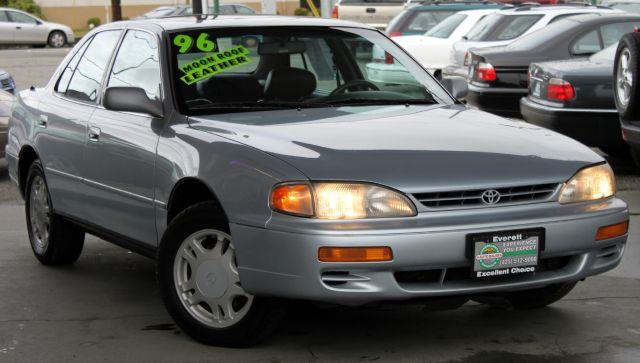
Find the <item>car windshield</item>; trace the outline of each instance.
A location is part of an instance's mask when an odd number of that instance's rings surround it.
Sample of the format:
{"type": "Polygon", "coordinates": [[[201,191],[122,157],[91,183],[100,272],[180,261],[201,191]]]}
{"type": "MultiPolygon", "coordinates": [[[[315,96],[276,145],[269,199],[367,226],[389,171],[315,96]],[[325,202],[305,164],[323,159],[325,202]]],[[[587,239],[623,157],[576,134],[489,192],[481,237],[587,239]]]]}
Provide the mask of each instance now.
{"type": "Polygon", "coordinates": [[[425,35],[437,38],[448,38],[455,30],[467,17],[467,15],[461,14],[455,14],[450,16],[428,31],[425,35]]]}
{"type": "Polygon", "coordinates": [[[432,77],[393,42],[375,30],[352,28],[259,27],[254,28],[200,29],[170,33],[172,56],[172,72],[181,111],[187,114],[218,112],[237,112],[259,108],[299,108],[396,104],[450,104],[455,102],[432,77]]]}
{"type": "Polygon", "coordinates": [[[416,32],[423,33],[431,29],[442,21],[446,19],[457,12],[452,10],[439,10],[435,11],[414,11],[414,15],[409,19],[399,31],[416,32]]]}

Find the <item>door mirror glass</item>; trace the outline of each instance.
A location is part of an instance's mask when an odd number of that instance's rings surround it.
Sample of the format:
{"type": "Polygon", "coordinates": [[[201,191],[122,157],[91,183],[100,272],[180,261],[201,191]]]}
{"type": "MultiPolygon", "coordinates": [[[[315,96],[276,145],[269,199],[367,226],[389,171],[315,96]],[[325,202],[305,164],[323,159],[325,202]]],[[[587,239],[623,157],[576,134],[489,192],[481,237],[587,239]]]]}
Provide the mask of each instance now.
{"type": "Polygon", "coordinates": [[[459,99],[466,97],[468,90],[468,85],[466,79],[462,77],[456,76],[452,76],[448,77],[443,77],[440,81],[444,88],[448,90],[449,92],[454,98],[459,99]]]}
{"type": "Polygon", "coordinates": [[[144,89],[137,87],[110,87],[105,90],[103,105],[106,109],[114,111],[144,113],[159,118],[163,116],[161,101],[156,99],[150,99],[144,89]]]}

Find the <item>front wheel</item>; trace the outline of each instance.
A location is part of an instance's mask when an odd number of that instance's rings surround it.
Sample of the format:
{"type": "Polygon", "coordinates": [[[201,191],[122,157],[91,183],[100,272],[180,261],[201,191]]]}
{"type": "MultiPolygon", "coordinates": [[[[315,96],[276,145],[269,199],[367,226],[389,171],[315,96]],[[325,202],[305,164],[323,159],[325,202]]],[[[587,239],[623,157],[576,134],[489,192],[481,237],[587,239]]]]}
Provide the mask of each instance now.
{"type": "Polygon", "coordinates": [[[161,242],[158,254],[157,276],[161,294],[167,309],[180,328],[197,341],[211,345],[235,347],[245,347],[254,345],[274,330],[283,315],[281,303],[276,300],[257,297],[246,292],[243,288],[239,276],[234,245],[227,222],[218,217],[220,211],[214,203],[204,202],[187,209],[177,216],[169,226],[161,242]]]}
{"type": "Polygon", "coordinates": [[[60,48],[64,46],[67,42],[66,36],[63,32],[59,31],[52,31],[49,36],[47,43],[50,47],[55,48],[60,48]]]}

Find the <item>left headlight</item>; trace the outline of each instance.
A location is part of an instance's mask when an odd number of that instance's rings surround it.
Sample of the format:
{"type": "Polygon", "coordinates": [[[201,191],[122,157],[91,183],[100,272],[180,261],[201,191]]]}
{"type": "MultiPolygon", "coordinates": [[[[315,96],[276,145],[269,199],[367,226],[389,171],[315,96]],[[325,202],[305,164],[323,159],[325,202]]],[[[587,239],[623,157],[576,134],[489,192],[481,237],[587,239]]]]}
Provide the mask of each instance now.
{"type": "Polygon", "coordinates": [[[412,202],[404,195],[388,188],[366,183],[347,183],[319,182],[310,184],[300,183],[289,183],[276,186],[272,191],[270,200],[272,209],[280,212],[302,216],[313,217],[324,219],[354,219],[401,217],[415,216],[417,212],[412,202]]]}
{"type": "Polygon", "coordinates": [[[614,173],[609,165],[605,163],[583,169],[576,174],[568,181],[564,185],[560,193],[559,202],[563,204],[588,201],[597,200],[609,197],[615,194],[616,189],[614,173]]]}

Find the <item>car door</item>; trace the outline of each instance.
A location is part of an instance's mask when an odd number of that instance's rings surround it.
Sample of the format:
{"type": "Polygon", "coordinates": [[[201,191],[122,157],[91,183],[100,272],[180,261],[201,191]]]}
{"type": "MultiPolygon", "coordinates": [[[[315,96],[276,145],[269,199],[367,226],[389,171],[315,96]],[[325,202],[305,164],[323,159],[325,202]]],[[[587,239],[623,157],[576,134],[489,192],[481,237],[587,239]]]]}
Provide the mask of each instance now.
{"type": "Polygon", "coordinates": [[[0,44],[9,44],[13,43],[14,32],[15,30],[15,26],[8,17],[7,12],[3,10],[0,10],[0,44]]]}
{"type": "Polygon", "coordinates": [[[61,74],[50,94],[42,99],[39,105],[40,114],[36,115],[38,126],[35,138],[36,148],[44,165],[48,186],[51,192],[52,203],[56,211],[80,218],[84,216],[85,202],[83,198],[81,164],[87,136],[88,122],[96,107],[98,90],[104,73],[121,32],[117,30],[98,33],[81,47],[70,60],[61,74]]]}
{"type": "MultiPolygon", "coordinates": [[[[90,136],[85,149],[83,171],[88,192],[88,217],[100,227],[142,243],[155,246],[157,242],[155,230],[154,189],[154,168],[156,149],[163,120],[154,118],[145,114],[112,111],[99,107],[92,116],[89,127],[90,136]]],[[[138,87],[145,90],[149,98],[161,99],[160,65],[157,38],[154,34],[139,30],[128,30],[121,43],[107,79],[107,87],[138,87]]]]}
{"type": "Polygon", "coordinates": [[[45,43],[47,39],[46,28],[42,23],[35,18],[27,14],[16,11],[7,11],[9,17],[12,21],[14,26],[14,43],[45,43]]]}

